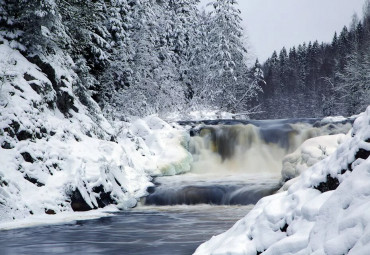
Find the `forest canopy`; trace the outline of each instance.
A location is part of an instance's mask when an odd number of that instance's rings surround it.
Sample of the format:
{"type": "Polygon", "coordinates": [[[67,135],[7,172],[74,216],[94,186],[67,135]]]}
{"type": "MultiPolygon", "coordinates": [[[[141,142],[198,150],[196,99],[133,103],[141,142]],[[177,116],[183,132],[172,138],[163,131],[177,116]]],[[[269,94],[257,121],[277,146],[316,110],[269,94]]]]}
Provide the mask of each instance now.
{"type": "MultiPolygon", "coordinates": [[[[246,35],[241,25],[241,14],[236,0],[215,0],[210,2],[206,12],[198,8],[199,0],[98,0],[94,1],[74,0],[24,0],[15,2],[11,0],[0,0],[0,25],[5,28],[0,31],[1,40],[8,40],[13,48],[20,50],[27,59],[41,68],[53,82],[55,87],[63,87],[62,78],[51,66],[57,60],[59,68],[70,70],[74,92],[87,107],[98,104],[108,118],[124,119],[128,116],[143,116],[154,113],[163,116],[174,113],[182,113],[197,110],[215,110],[249,114],[255,112],[249,117],[258,118],[316,117],[331,115],[351,115],[363,111],[370,100],[369,84],[370,4],[366,2],[362,20],[355,15],[349,28],[345,27],[339,34],[334,35],[332,43],[307,42],[290,49],[283,48],[279,53],[275,52],[265,63],[259,64],[258,59],[253,67],[247,65],[249,55],[245,39],[246,35]]],[[[65,112],[70,98],[63,91],[57,94],[59,107],[65,112]]]]}

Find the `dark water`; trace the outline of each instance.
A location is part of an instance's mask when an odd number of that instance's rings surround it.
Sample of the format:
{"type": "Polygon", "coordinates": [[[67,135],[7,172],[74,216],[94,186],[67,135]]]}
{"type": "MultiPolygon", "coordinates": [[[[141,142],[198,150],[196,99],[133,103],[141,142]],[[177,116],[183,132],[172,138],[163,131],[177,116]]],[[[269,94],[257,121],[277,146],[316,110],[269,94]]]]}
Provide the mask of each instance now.
{"type": "Polygon", "coordinates": [[[143,254],[173,255],[192,254],[201,243],[228,229],[238,220],[249,212],[252,206],[215,206],[207,205],[187,206],[183,205],[171,207],[145,207],[134,209],[130,211],[117,213],[115,216],[85,221],[78,221],[71,224],[43,226],[29,228],[0,231],[0,255],[37,254],[126,254],[130,255],[143,254]]]}
{"type": "Polygon", "coordinates": [[[268,178],[265,176],[252,176],[239,174],[232,176],[213,176],[201,179],[201,175],[190,175],[163,177],[157,178],[156,181],[158,186],[149,191],[151,193],[146,197],[144,201],[146,205],[153,205],[168,206],[185,204],[188,205],[205,204],[220,205],[249,205],[257,203],[262,198],[272,194],[278,190],[281,186],[278,182],[277,178],[268,178]]]}
{"type": "MultiPolygon", "coordinates": [[[[79,221],[65,224],[41,226],[0,231],[0,255],[37,254],[99,254],[114,255],[118,254],[131,255],[191,255],[200,244],[208,240],[213,236],[226,231],[251,210],[256,199],[252,199],[244,205],[233,205],[229,203],[224,205],[200,204],[191,203],[192,205],[181,204],[160,206],[156,203],[152,205],[141,205],[131,210],[118,212],[111,216],[93,220],[79,221]]],[[[208,189],[213,187],[228,186],[236,188],[233,192],[237,198],[240,191],[243,196],[259,196],[270,194],[278,185],[278,178],[274,176],[242,176],[206,177],[201,178],[196,175],[161,177],[156,180],[162,183],[152,194],[158,197],[172,196],[175,187],[181,189],[191,184],[195,187],[208,189]]],[[[194,193],[199,193],[199,197],[205,196],[195,188],[194,193]]]]}

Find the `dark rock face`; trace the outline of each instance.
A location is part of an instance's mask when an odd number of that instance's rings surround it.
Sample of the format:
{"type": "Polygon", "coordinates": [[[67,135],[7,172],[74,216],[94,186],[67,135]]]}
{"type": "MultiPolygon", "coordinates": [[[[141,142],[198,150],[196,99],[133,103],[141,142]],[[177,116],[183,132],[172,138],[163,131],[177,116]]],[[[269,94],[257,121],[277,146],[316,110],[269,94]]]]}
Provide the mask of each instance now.
{"type": "Polygon", "coordinates": [[[45,213],[49,215],[55,215],[56,213],[54,210],[50,209],[45,209],[45,213]]]}
{"type": "Polygon", "coordinates": [[[30,163],[34,163],[35,161],[31,155],[29,154],[31,153],[25,152],[24,152],[20,154],[22,155],[22,156],[25,161],[30,163]]]}
{"type": "Polygon", "coordinates": [[[0,177],[0,187],[8,186],[8,182],[6,182],[6,181],[2,179],[1,175],[0,177]]]}
{"type": "Polygon", "coordinates": [[[150,195],[151,194],[155,192],[155,187],[153,186],[149,187],[148,186],[147,191],[150,195]]]}
{"type": "Polygon", "coordinates": [[[77,189],[73,191],[72,192],[70,196],[71,202],[71,206],[74,212],[75,211],[88,211],[96,208],[91,208],[85,201],[82,196],[79,190],[77,189]]]}
{"type": "Polygon", "coordinates": [[[13,129],[9,127],[7,127],[2,130],[10,136],[10,137],[14,138],[15,137],[15,133],[13,129]]]}
{"type": "MultiPolygon", "coordinates": [[[[39,56],[34,56],[29,60],[41,68],[42,71],[46,74],[48,78],[51,82],[54,89],[57,93],[56,94],[57,98],[56,99],[56,104],[58,108],[63,114],[67,115],[70,109],[75,110],[73,111],[78,112],[78,110],[74,105],[74,98],[69,94],[67,92],[60,89],[61,87],[65,87],[64,81],[63,80],[59,80],[55,71],[53,67],[49,63],[45,63],[39,56]]],[[[42,92],[36,85],[31,83],[31,87],[37,92],[42,92]]],[[[66,77],[61,77],[61,79],[65,78],[66,77]]]]}
{"type": "Polygon", "coordinates": [[[351,173],[352,170],[350,165],[349,164],[350,168],[341,170],[341,174],[343,175],[344,174],[348,171],[350,171],[351,173]]]}
{"type": "Polygon", "coordinates": [[[41,94],[42,92],[41,88],[38,84],[31,82],[29,84],[31,87],[36,93],[41,94]]]}
{"type": "Polygon", "coordinates": [[[31,60],[29,61],[35,64],[46,74],[48,78],[52,83],[54,88],[58,87],[57,86],[57,78],[56,73],[53,67],[49,64],[41,60],[40,56],[36,55],[28,60],[31,60]]]}
{"type": "Polygon", "coordinates": [[[189,131],[190,136],[193,137],[197,135],[197,131],[192,129],[189,131]]]}
{"type": "Polygon", "coordinates": [[[74,104],[74,98],[66,92],[64,91],[57,93],[57,99],[56,103],[58,108],[63,114],[67,114],[68,113],[70,109],[75,109],[74,104]]]}
{"type": "Polygon", "coordinates": [[[357,159],[362,158],[360,159],[364,159],[366,160],[370,155],[370,151],[368,151],[364,149],[359,149],[356,154],[355,157],[357,159]]]}
{"type": "Polygon", "coordinates": [[[15,137],[16,133],[18,133],[18,132],[20,128],[20,124],[18,122],[14,121],[12,121],[10,125],[9,126],[9,127],[4,128],[4,132],[8,133],[9,136],[13,138],[15,137]]]}
{"type": "Polygon", "coordinates": [[[28,82],[34,80],[36,80],[36,78],[30,74],[26,73],[25,73],[23,77],[24,77],[24,79],[28,82]]]}
{"type": "MultiPolygon", "coordinates": [[[[368,151],[364,149],[360,149],[356,152],[355,156],[355,160],[359,159],[363,159],[366,160],[370,155],[370,151],[368,151]]],[[[353,162],[349,164],[348,165],[347,169],[342,170],[341,173],[342,174],[343,174],[348,171],[352,172],[353,171],[352,164],[353,162]]],[[[370,142],[370,139],[368,139],[364,142],[370,142]]]]}
{"type": "Polygon", "coordinates": [[[93,193],[97,193],[96,199],[99,207],[93,206],[93,208],[89,206],[83,198],[79,190],[77,189],[71,192],[70,196],[71,202],[71,206],[74,212],[75,211],[88,211],[93,209],[102,208],[108,205],[112,204],[116,204],[118,203],[114,200],[113,200],[111,196],[111,192],[107,192],[105,191],[103,186],[101,185],[93,188],[93,193]]]}
{"type": "Polygon", "coordinates": [[[13,87],[22,93],[24,93],[24,90],[19,87],[20,86],[14,85],[13,86],[13,87]]]}
{"type": "Polygon", "coordinates": [[[317,186],[313,187],[323,193],[329,191],[337,189],[337,188],[339,185],[340,184],[337,178],[333,178],[331,175],[327,175],[327,179],[326,182],[322,182],[317,186]]]}
{"type": "Polygon", "coordinates": [[[96,187],[93,188],[93,192],[98,194],[99,196],[97,197],[98,207],[101,208],[102,208],[108,205],[112,204],[116,204],[116,203],[111,197],[111,192],[105,192],[104,188],[101,184],[100,186],[96,187]]]}
{"type": "Polygon", "coordinates": [[[15,147],[9,143],[10,142],[5,141],[1,144],[1,148],[6,149],[12,149],[15,147]]]}
{"type": "Polygon", "coordinates": [[[40,182],[35,178],[31,177],[26,174],[24,177],[24,179],[25,179],[30,182],[34,184],[39,187],[45,186],[46,185],[40,182]]]}
{"type": "Polygon", "coordinates": [[[287,232],[287,230],[289,226],[287,223],[281,228],[280,227],[281,232],[287,232]]]}
{"type": "Polygon", "coordinates": [[[16,134],[17,139],[20,141],[31,139],[33,137],[32,133],[28,132],[30,131],[24,130],[22,130],[16,134]]]}

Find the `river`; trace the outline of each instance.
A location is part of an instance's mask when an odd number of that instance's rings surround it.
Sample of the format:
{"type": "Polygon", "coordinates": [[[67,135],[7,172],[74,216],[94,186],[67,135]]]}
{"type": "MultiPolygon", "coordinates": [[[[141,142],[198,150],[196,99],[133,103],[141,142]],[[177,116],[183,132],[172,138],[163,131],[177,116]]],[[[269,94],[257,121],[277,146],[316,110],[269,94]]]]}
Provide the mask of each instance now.
{"type": "Polygon", "coordinates": [[[347,132],[352,125],[345,123],[315,126],[316,120],[310,120],[275,121],[216,123],[182,123],[188,126],[192,137],[188,145],[189,150],[193,155],[194,160],[191,173],[179,176],[159,177],[154,180],[156,186],[148,190],[150,194],[140,202],[136,208],[115,213],[114,215],[97,219],[54,225],[40,226],[0,231],[0,255],[22,254],[117,254],[140,255],[152,254],[165,255],[191,255],[201,243],[228,229],[238,220],[247,214],[259,199],[275,192],[279,189],[279,185],[282,157],[293,151],[305,140],[318,135],[347,132]]]}
{"type": "Polygon", "coordinates": [[[192,254],[201,243],[209,239],[214,235],[222,233],[232,226],[235,222],[249,212],[252,206],[226,206],[196,205],[192,206],[181,205],[160,207],[150,206],[140,207],[130,210],[117,213],[113,216],[93,220],[79,221],[65,224],[33,227],[29,228],[0,231],[0,254],[4,255],[35,254],[112,254],[143,255],[148,254],[171,255],[182,254],[187,255],[192,254]]]}

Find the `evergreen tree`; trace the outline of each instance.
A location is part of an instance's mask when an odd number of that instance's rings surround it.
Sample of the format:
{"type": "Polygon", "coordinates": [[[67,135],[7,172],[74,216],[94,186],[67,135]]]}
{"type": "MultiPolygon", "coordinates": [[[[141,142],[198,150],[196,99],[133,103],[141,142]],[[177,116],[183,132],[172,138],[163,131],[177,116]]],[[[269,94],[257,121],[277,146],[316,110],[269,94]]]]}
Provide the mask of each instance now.
{"type": "Polygon", "coordinates": [[[24,45],[20,44],[20,38],[23,33],[23,32],[20,27],[20,25],[17,21],[17,17],[16,13],[18,13],[17,9],[17,5],[14,1],[4,0],[0,0],[0,25],[3,29],[0,30],[0,36],[9,41],[11,46],[16,49],[23,51],[25,51],[26,50],[24,45]]]}
{"type": "Polygon", "coordinates": [[[207,89],[209,94],[211,103],[217,105],[226,110],[235,110],[233,107],[237,101],[237,84],[238,80],[247,70],[245,60],[246,49],[243,43],[243,30],[240,24],[242,20],[240,16],[240,11],[237,7],[237,1],[233,0],[218,0],[208,4],[213,6],[214,9],[211,13],[211,19],[209,33],[208,35],[209,47],[213,54],[211,55],[208,61],[210,68],[210,76],[208,82],[212,89],[207,89]]]}
{"type": "Polygon", "coordinates": [[[197,22],[197,29],[194,30],[194,36],[190,42],[190,50],[191,48],[189,59],[189,75],[191,79],[192,86],[190,91],[191,99],[190,103],[192,108],[196,110],[206,107],[211,107],[211,101],[208,95],[209,91],[213,89],[208,83],[210,71],[210,67],[208,62],[210,57],[212,53],[208,47],[209,43],[208,30],[210,27],[209,23],[210,21],[209,14],[204,11],[197,14],[196,18],[197,22]]]}
{"type": "Polygon", "coordinates": [[[342,102],[346,107],[347,113],[348,115],[352,115],[361,112],[365,110],[370,101],[370,57],[369,53],[365,54],[359,52],[355,52],[350,56],[348,61],[345,66],[343,72],[338,72],[339,84],[338,89],[342,96],[341,98],[342,102]]]}
{"type": "Polygon", "coordinates": [[[39,66],[50,78],[61,102],[66,98],[73,101],[67,91],[71,91],[80,97],[80,101],[87,106],[95,104],[94,100],[109,114],[113,113],[112,117],[124,118],[128,115],[145,115],[149,113],[159,113],[164,115],[173,110],[180,111],[188,106],[206,106],[232,111],[243,111],[249,107],[261,84],[255,76],[256,66],[251,71],[246,64],[246,52],[241,24],[240,11],[235,0],[216,0],[212,3],[213,9],[210,13],[200,13],[197,7],[199,0],[171,0],[167,1],[147,0],[96,0],[92,1],[76,0],[24,0],[20,1],[0,0],[0,25],[6,28],[0,31],[0,38],[10,41],[12,46],[21,50],[24,55],[39,66]]]}

